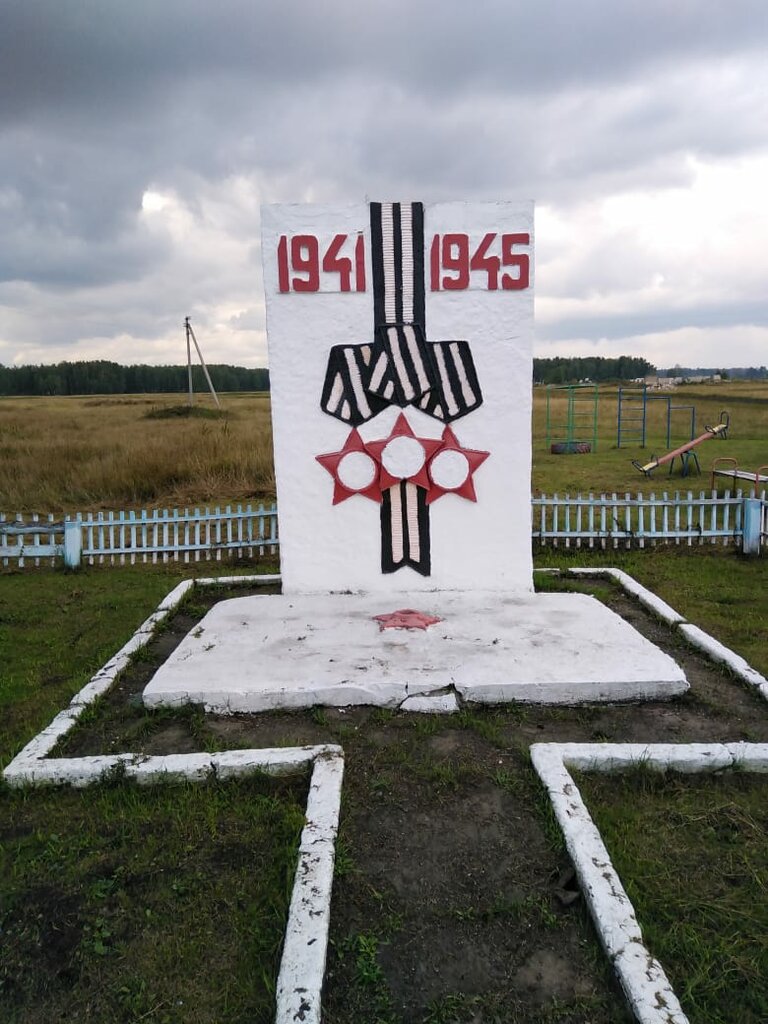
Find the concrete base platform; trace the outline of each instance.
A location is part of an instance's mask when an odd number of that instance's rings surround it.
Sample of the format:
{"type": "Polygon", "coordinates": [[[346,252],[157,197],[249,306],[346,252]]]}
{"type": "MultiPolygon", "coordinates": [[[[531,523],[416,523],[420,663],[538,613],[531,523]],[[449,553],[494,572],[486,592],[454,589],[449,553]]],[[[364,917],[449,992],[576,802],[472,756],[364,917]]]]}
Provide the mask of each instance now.
{"type": "Polygon", "coordinates": [[[193,702],[219,713],[257,712],[270,709],[365,704],[443,713],[458,706],[458,701],[492,703],[519,701],[546,704],[664,699],[684,693],[689,687],[681,668],[616,614],[590,596],[575,594],[513,594],[438,592],[397,595],[252,596],[221,601],[193,629],[146,686],[143,697],[146,707],[171,706],[193,702]],[[404,608],[414,609],[442,620],[423,629],[380,629],[373,616],[404,608]]]}

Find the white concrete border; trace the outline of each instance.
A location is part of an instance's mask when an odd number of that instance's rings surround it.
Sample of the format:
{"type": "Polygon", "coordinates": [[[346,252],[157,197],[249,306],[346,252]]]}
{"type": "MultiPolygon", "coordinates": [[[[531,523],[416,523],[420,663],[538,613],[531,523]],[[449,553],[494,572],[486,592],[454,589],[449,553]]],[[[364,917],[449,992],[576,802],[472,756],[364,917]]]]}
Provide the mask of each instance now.
{"type": "Polygon", "coordinates": [[[315,760],[307,802],[306,823],[300,841],[298,862],[286,926],[283,950],[276,988],[276,1024],[321,1024],[321,997],[326,959],[335,853],[335,844],[338,828],[343,770],[343,757],[339,747],[339,753],[318,755],[315,760]]]}
{"type": "MultiPolygon", "coordinates": [[[[628,574],[616,568],[598,567],[573,567],[565,570],[561,575],[579,577],[601,576],[613,579],[628,593],[670,626],[677,628],[689,643],[700,650],[712,660],[724,664],[735,676],[754,690],[764,699],[768,700],[768,679],[754,669],[741,657],[698,627],[688,622],[685,618],[628,574]]],[[[560,570],[537,570],[543,572],[557,572],[560,570]]]]}
{"type": "Polygon", "coordinates": [[[614,869],[602,839],[568,770],[614,772],[642,765],[655,770],[694,773],[716,772],[736,768],[747,771],[768,772],[768,744],[733,743],[719,744],[618,744],[538,743],[531,746],[531,760],[547,790],[600,940],[617,974],[634,1014],[641,1024],[689,1024],[662,968],[645,947],[633,907],[614,869]]]}
{"type": "Polygon", "coordinates": [[[695,625],[688,623],[679,626],[681,632],[690,643],[705,653],[710,659],[723,664],[736,676],[757,690],[763,698],[768,699],[768,680],[749,665],[745,660],[695,625]]]}
{"type": "Polygon", "coordinates": [[[668,624],[674,626],[687,621],[684,617],[651,591],[646,588],[624,571],[616,568],[581,568],[576,567],[567,569],[567,575],[574,576],[606,576],[613,579],[627,592],[658,617],[668,624]]]}
{"type": "Polygon", "coordinates": [[[203,781],[212,776],[228,780],[259,772],[275,775],[290,774],[312,766],[304,825],[299,844],[298,857],[276,990],[276,1024],[320,1024],[322,986],[326,960],[336,839],[338,828],[344,762],[342,748],[331,744],[286,748],[244,749],[214,753],[152,756],[124,753],[74,758],[47,758],[58,742],[71,730],[83,712],[109,689],[134,653],[149,642],[157,627],[175,608],[193,586],[278,582],[279,575],[211,578],[185,581],[172,590],[117,654],[73,697],[70,705],[18,753],[2,773],[12,787],[55,785],[70,785],[81,789],[117,772],[143,785],[203,781]]]}

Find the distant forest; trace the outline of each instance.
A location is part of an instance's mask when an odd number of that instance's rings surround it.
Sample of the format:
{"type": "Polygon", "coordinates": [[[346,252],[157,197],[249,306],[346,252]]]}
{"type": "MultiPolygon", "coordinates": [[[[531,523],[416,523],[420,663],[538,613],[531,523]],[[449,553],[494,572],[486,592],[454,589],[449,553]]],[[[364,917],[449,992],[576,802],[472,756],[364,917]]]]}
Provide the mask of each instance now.
{"type": "Polygon", "coordinates": [[[596,357],[586,357],[570,358],[566,357],[544,358],[533,358],[533,378],[535,383],[550,384],[566,384],[582,382],[596,383],[612,380],[631,380],[656,373],[656,368],[642,357],[621,356],[616,358],[596,357]]]}
{"type": "MultiPolygon", "coordinates": [[[[0,366],[0,396],[55,396],[112,394],[181,393],[187,390],[187,367],[183,365],[154,366],[141,364],[125,366],[106,360],[65,362],[50,365],[0,366]]],[[[658,373],[656,368],[644,358],[622,356],[617,358],[593,357],[533,358],[533,378],[535,383],[556,385],[583,382],[627,381],[658,373]]],[[[269,371],[263,367],[254,369],[223,364],[210,364],[208,368],[216,391],[227,392],[269,390],[269,371]]],[[[766,366],[723,369],[676,367],[658,371],[659,376],[683,376],[720,374],[724,377],[757,379],[768,377],[766,366]]],[[[193,387],[196,392],[207,391],[207,386],[201,366],[193,365],[193,387]]]]}
{"type": "MultiPolygon", "coordinates": [[[[105,360],[62,362],[52,365],[0,366],[0,396],[52,396],[186,392],[188,388],[187,367],[170,365],[161,366],[141,365],[124,366],[105,360]]],[[[265,391],[269,389],[269,374],[266,368],[251,369],[223,364],[209,364],[208,369],[215,389],[222,392],[245,391],[265,391]]],[[[208,391],[201,365],[193,365],[193,386],[196,392],[208,391]]]]}

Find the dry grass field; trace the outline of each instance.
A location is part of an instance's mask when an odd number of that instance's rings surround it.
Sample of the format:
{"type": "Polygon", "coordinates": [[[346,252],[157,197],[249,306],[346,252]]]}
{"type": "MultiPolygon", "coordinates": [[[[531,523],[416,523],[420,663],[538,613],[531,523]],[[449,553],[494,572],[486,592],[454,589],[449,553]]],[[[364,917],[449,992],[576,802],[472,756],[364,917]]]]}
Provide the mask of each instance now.
{"type": "Polygon", "coordinates": [[[189,416],[172,414],[184,410],[185,395],[166,395],[0,399],[0,510],[7,512],[63,512],[144,507],[179,507],[244,501],[274,497],[271,426],[268,394],[230,394],[223,397],[224,415],[215,417],[210,400],[197,399],[196,409],[211,415],[189,416]]]}
{"type": "MultiPolygon", "coordinates": [[[[184,395],[93,396],[78,398],[0,398],[0,511],[52,513],[149,507],[193,507],[273,498],[274,486],[268,394],[235,393],[222,396],[224,414],[216,417],[209,398],[197,397],[196,410],[210,415],[184,416],[184,395]]],[[[721,409],[730,413],[731,427],[727,440],[711,440],[698,447],[702,476],[680,477],[677,462],[671,476],[664,465],[648,480],[632,466],[633,459],[643,462],[666,451],[666,402],[649,404],[647,445],[617,448],[617,389],[602,386],[598,398],[598,449],[589,454],[551,455],[546,439],[546,388],[534,389],[533,442],[533,489],[535,493],[654,492],[709,488],[711,460],[720,455],[736,458],[740,467],[753,470],[768,463],[768,382],[751,381],[680,387],[674,393],[674,405],[696,407],[696,433],[719,420],[721,409]]],[[[682,409],[673,414],[672,444],[677,445],[689,438],[690,414],[682,409]]],[[[550,421],[556,424],[566,421],[565,392],[551,393],[550,421]]],[[[471,420],[464,429],[471,444],[471,420]]],[[[591,425],[584,431],[591,440],[591,425]]]]}

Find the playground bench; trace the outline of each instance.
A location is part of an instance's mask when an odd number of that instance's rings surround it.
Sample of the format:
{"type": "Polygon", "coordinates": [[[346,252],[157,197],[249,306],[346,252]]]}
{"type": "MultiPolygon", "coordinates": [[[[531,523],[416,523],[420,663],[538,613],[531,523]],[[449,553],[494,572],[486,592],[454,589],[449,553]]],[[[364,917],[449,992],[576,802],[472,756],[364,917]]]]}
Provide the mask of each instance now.
{"type": "Polygon", "coordinates": [[[745,481],[753,484],[756,490],[762,484],[768,484],[768,465],[762,465],[754,472],[738,468],[737,459],[729,457],[719,457],[713,460],[711,471],[711,488],[716,489],[716,478],[720,477],[728,479],[734,482],[738,480],[745,481]],[[730,468],[725,468],[725,464],[730,464],[730,468]]]}

